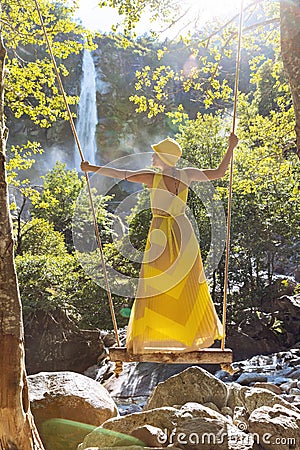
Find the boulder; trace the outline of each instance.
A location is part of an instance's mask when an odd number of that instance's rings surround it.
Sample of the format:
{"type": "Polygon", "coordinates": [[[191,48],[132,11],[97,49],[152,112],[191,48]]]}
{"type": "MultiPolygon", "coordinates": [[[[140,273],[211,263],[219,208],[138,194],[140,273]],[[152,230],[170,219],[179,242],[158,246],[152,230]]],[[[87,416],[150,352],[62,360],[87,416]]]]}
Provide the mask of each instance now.
{"type": "Polygon", "coordinates": [[[110,419],[103,423],[101,428],[96,429],[86,436],[80,449],[82,450],[89,446],[97,446],[101,447],[106,446],[124,445],[124,439],[131,441],[129,436],[135,436],[136,432],[147,425],[156,430],[156,439],[161,446],[174,445],[175,430],[179,427],[184,426],[185,421],[197,418],[204,418],[230,424],[230,421],[217,412],[197,403],[191,402],[184,405],[179,409],[168,407],[164,407],[157,409],[150,410],[139,413],[135,413],[120,417],[110,419]]]}
{"type": "Polygon", "coordinates": [[[64,311],[58,309],[50,314],[47,314],[43,311],[37,311],[34,318],[25,321],[25,339],[26,369],[28,374],[33,374],[42,371],[62,371],[67,370],[82,373],[89,367],[97,363],[97,359],[101,357],[105,352],[105,347],[99,331],[93,330],[82,330],[68,317],[64,311]]]}
{"type": "Polygon", "coordinates": [[[211,402],[202,406],[200,403],[192,402],[188,402],[180,407],[177,417],[178,425],[187,418],[202,418],[204,417],[213,420],[213,419],[222,420],[227,423],[232,423],[232,420],[227,418],[222,414],[220,412],[214,403],[211,402]],[[211,406],[205,406],[209,404],[211,406]]]}
{"type": "Polygon", "coordinates": [[[283,392],[282,391],[281,387],[276,385],[272,383],[264,382],[256,382],[254,385],[254,387],[259,388],[266,389],[271,391],[278,395],[279,395],[283,392]]]}
{"type": "Polygon", "coordinates": [[[296,387],[297,385],[297,380],[292,380],[293,379],[289,380],[290,381],[284,383],[280,386],[282,390],[283,391],[287,393],[289,393],[291,389],[296,387]]]}
{"type": "Polygon", "coordinates": [[[256,409],[262,406],[268,406],[272,407],[277,404],[279,404],[287,408],[293,409],[296,411],[298,410],[280,396],[266,389],[242,386],[236,383],[232,383],[228,388],[229,390],[228,401],[227,405],[233,410],[237,407],[244,407],[246,411],[249,415],[256,409]]]}
{"type": "Polygon", "coordinates": [[[55,450],[63,450],[74,449],[74,444],[78,445],[86,434],[90,432],[92,428],[98,426],[105,421],[110,418],[118,415],[117,407],[105,388],[95,381],[78,373],[68,372],[54,372],[52,373],[42,372],[38,374],[29,376],[28,381],[31,409],[34,416],[35,422],[44,442],[46,449],[51,449],[55,441],[55,450]]]}
{"type": "Polygon", "coordinates": [[[259,437],[259,444],[263,449],[270,450],[275,448],[294,449],[299,448],[300,436],[300,413],[287,408],[281,405],[276,405],[272,407],[263,406],[254,410],[249,418],[249,431],[259,437]]]}
{"type": "Polygon", "coordinates": [[[143,442],[146,446],[151,447],[161,447],[162,442],[166,442],[167,440],[167,436],[165,432],[159,428],[158,427],[154,427],[150,425],[145,425],[133,430],[132,434],[130,435],[138,439],[143,442]]]}
{"type": "Polygon", "coordinates": [[[265,382],[267,381],[267,377],[266,374],[253,372],[251,373],[249,373],[245,372],[241,374],[236,381],[238,383],[242,385],[246,385],[247,386],[251,384],[252,383],[261,382],[265,382]]]}
{"type": "Polygon", "coordinates": [[[178,374],[171,377],[164,382],[158,384],[150,396],[145,406],[145,410],[153,409],[167,406],[182,405],[188,402],[194,402],[202,404],[209,402],[213,402],[220,410],[223,406],[226,406],[226,401],[228,393],[227,386],[220,380],[216,378],[210,373],[199,367],[191,367],[178,374]]]}
{"type": "Polygon", "coordinates": [[[245,408],[250,415],[254,410],[263,406],[267,406],[271,408],[276,405],[280,405],[283,407],[297,411],[295,407],[283,399],[281,397],[266,389],[250,388],[248,392],[246,390],[244,399],[245,403],[245,408]]]}
{"type": "Polygon", "coordinates": [[[291,346],[296,343],[295,338],[299,336],[300,332],[300,295],[294,295],[296,296],[288,295],[284,295],[279,298],[276,298],[272,303],[272,312],[273,316],[282,321],[284,329],[287,333],[289,338],[287,344],[291,346]]]}
{"type": "Polygon", "coordinates": [[[159,382],[163,382],[169,378],[181,372],[192,365],[178,364],[161,364],[144,362],[142,363],[125,363],[121,374],[118,378],[112,377],[104,384],[113,397],[130,398],[144,397],[147,398],[152,392],[155,387],[159,382]]]}
{"type": "Polygon", "coordinates": [[[248,312],[243,321],[236,327],[230,329],[226,341],[226,347],[233,349],[233,352],[235,360],[241,360],[252,357],[259,354],[264,355],[278,351],[278,349],[285,349],[286,347],[281,344],[277,336],[269,329],[267,325],[262,323],[253,313],[248,311],[248,312]]]}
{"type": "MultiPolygon", "coordinates": [[[[85,437],[79,449],[84,450],[89,447],[111,447],[129,445],[134,445],[137,439],[130,435],[136,430],[147,425],[160,429],[163,433],[167,434],[165,430],[172,430],[177,422],[177,417],[178,411],[174,408],[160,408],[160,409],[137,413],[129,414],[125,416],[112,418],[103,423],[102,426],[93,431],[85,437]]],[[[164,438],[162,442],[166,442],[164,438]]]]}
{"type": "Polygon", "coordinates": [[[194,402],[189,402],[179,409],[167,407],[150,410],[121,417],[110,419],[86,436],[83,442],[77,450],[86,450],[90,447],[102,448],[130,445],[131,436],[137,437],[147,445],[153,448],[161,447],[194,448],[192,449],[217,450],[240,449],[239,445],[242,441],[244,450],[254,449],[253,439],[237,427],[233,425],[232,421],[216,411],[194,402]]]}
{"type": "MultiPolygon", "coordinates": [[[[131,439],[137,438],[150,448],[169,447],[208,450],[241,450],[269,448],[260,444],[264,438],[268,446],[268,438],[274,431],[277,416],[283,417],[285,410],[289,425],[297,430],[299,411],[297,407],[287,402],[283,397],[276,394],[274,390],[244,386],[234,382],[227,385],[206,371],[198,367],[191,367],[157,385],[149,399],[143,411],[109,419],[98,428],[86,436],[78,449],[85,450],[91,447],[98,449],[136,445],[131,439]],[[259,432],[259,411],[265,417],[264,424],[259,432]],[[272,417],[272,409],[277,413],[272,417]]],[[[287,434],[279,432],[279,436],[286,440],[287,434]]],[[[284,429],[284,419],[280,418],[281,422],[284,429]]],[[[279,390],[278,386],[271,386],[279,390]]]]}

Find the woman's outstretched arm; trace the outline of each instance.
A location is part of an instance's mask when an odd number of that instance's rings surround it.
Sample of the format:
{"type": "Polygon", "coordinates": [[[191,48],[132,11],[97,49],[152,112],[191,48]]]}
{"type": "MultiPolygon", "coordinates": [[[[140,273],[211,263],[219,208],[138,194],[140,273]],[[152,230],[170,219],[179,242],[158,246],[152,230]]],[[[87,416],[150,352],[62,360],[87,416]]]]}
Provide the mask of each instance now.
{"type": "Polygon", "coordinates": [[[187,175],[190,182],[195,181],[204,181],[217,179],[222,178],[225,174],[232,156],[234,148],[238,145],[238,140],[237,136],[232,132],[229,137],[228,144],[228,148],[221,162],[218,167],[219,168],[213,169],[204,169],[190,168],[184,169],[187,175]]]}
{"type": "Polygon", "coordinates": [[[81,170],[84,172],[96,172],[102,175],[114,178],[125,179],[131,182],[143,183],[150,187],[152,186],[154,171],[146,169],[140,170],[130,170],[118,169],[107,167],[92,165],[87,161],[83,161],[81,164],[81,170]]]}

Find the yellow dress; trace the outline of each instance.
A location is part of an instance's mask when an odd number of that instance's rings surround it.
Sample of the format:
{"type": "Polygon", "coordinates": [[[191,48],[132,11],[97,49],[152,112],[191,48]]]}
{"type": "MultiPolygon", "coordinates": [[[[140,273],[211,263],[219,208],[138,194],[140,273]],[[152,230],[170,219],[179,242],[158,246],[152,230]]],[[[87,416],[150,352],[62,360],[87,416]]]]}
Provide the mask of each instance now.
{"type": "Polygon", "coordinates": [[[184,180],[180,180],[177,195],[167,190],[162,173],[155,173],[150,195],[151,209],[153,215],[148,236],[135,300],[132,308],[127,331],[126,344],[127,350],[137,354],[157,352],[177,352],[190,351],[208,347],[217,339],[222,339],[222,326],[217,316],[209,291],[203,268],[199,245],[191,224],[185,212],[188,191],[188,187],[184,180]]]}

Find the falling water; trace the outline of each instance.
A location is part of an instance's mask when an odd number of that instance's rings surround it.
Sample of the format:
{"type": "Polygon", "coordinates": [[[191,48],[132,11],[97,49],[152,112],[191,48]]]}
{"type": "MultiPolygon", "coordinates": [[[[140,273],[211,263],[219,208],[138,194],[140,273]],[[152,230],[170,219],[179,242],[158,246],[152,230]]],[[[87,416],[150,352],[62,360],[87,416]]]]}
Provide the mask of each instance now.
{"type": "MultiPolygon", "coordinates": [[[[78,108],[76,128],[83,153],[86,160],[93,164],[95,163],[95,156],[97,151],[96,138],[95,134],[96,132],[96,127],[98,120],[97,115],[96,92],[96,74],[93,59],[90,52],[84,49],[82,68],[83,75],[82,76],[80,98],[78,108]]],[[[75,150],[74,159],[76,168],[79,169],[81,160],[77,147],[75,145],[75,150]]]]}

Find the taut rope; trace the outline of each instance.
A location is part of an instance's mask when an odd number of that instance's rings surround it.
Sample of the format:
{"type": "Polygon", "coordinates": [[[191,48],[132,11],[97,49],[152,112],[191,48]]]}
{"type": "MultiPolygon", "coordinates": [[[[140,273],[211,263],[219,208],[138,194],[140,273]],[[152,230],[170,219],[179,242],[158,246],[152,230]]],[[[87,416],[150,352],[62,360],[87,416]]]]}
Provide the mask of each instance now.
{"type": "MultiPolygon", "coordinates": [[[[228,276],[229,258],[230,236],[231,221],[232,199],[233,171],[233,155],[232,157],[230,167],[229,191],[228,196],[228,208],[227,229],[226,240],[225,263],[224,280],[223,313],[223,319],[222,323],[223,327],[223,335],[221,345],[222,350],[224,350],[225,346],[226,319],[227,305],[227,298],[228,276]]],[[[234,103],[232,127],[232,133],[235,133],[237,111],[238,89],[239,80],[240,64],[241,47],[242,35],[243,11],[243,0],[241,0],[239,21],[238,40],[238,44],[236,62],[235,78],[234,97],[234,103]]]]}

